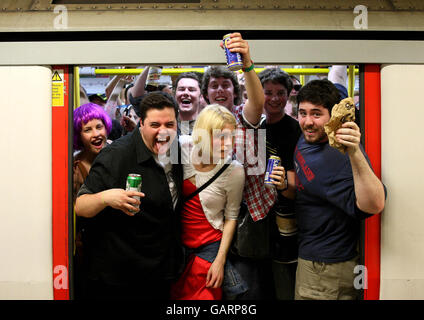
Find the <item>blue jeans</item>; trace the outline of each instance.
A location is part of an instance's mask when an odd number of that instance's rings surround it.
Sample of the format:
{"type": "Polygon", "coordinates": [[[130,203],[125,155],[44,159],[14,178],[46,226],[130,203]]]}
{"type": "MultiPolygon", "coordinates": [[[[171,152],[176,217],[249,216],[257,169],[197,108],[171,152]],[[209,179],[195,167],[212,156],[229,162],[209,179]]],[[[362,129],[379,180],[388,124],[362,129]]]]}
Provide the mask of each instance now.
{"type": "MultiPolygon", "coordinates": [[[[246,283],[231,263],[228,258],[224,267],[224,277],[222,287],[223,293],[227,296],[235,296],[246,292],[248,288],[246,283]]],[[[199,257],[211,263],[215,260],[220,246],[220,241],[218,241],[194,249],[185,247],[185,253],[186,261],[189,255],[194,254],[199,257]]]]}
{"type": "Polygon", "coordinates": [[[253,259],[245,258],[235,255],[230,255],[234,266],[241,275],[242,278],[246,280],[249,291],[232,298],[236,300],[275,300],[275,292],[273,275],[272,270],[271,259],[253,259]]]}

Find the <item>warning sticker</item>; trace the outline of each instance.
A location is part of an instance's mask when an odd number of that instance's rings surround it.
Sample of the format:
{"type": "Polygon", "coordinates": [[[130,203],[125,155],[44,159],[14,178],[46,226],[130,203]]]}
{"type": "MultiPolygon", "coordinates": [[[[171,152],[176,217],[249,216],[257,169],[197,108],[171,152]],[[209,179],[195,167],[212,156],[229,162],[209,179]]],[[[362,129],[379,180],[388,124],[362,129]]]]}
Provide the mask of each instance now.
{"type": "Polygon", "coordinates": [[[62,81],[62,79],[59,74],[57,70],[55,70],[53,76],[52,81],[62,81]]]}
{"type": "Polygon", "coordinates": [[[55,107],[64,107],[64,80],[63,82],[64,76],[63,78],[64,70],[62,69],[56,69],[58,70],[54,70],[52,78],[52,106],[55,107]]]}

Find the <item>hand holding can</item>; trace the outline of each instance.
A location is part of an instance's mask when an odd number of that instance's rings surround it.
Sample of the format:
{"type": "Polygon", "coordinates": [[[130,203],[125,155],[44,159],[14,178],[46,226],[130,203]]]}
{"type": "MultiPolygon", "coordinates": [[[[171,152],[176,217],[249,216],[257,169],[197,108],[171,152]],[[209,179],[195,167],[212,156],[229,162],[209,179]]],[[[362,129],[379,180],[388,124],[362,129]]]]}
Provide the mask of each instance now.
{"type": "MultiPolygon", "coordinates": [[[[244,69],[248,68],[252,65],[252,61],[250,55],[250,51],[248,42],[242,38],[241,34],[237,32],[234,33],[226,34],[222,43],[221,41],[221,47],[226,50],[227,55],[227,49],[230,54],[238,54],[240,58],[240,65],[237,61],[236,65],[240,66],[237,70],[244,68],[244,69]]],[[[230,61],[227,60],[227,66],[229,66],[233,60],[230,59],[230,61]]]]}
{"type": "MultiPolygon", "coordinates": [[[[129,174],[127,178],[126,185],[126,191],[134,191],[141,192],[142,182],[142,180],[141,175],[137,174],[129,174]]],[[[138,196],[131,197],[137,200],[140,201],[140,197],[138,196]]]]}
{"type": "Polygon", "coordinates": [[[112,188],[99,193],[99,198],[105,208],[109,206],[115,209],[120,210],[126,214],[133,216],[137,212],[138,212],[137,208],[140,203],[140,198],[145,196],[144,193],[134,190],[127,191],[121,188],[112,188]]]}
{"type": "Polygon", "coordinates": [[[280,157],[271,155],[269,158],[265,174],[265,180],[264,182],[267,187],[270,187],[275,186],[274,180],[271,177],[272,171],[273,171],[275,167],[279,167],[281,164],[281,159],[280,157]]]}
{"type": "Polygon", "coordinates": [[[231,52],[228,46],[228,45],[231,40],[231,34],[225,34],[223,38],[223,47],[225,51],[226,58],[227,64],[227,68],[232,71],[236,71],[242,69],[243,65],[241,54],[237,52],[231,52]]]}
{"type": "Polygon", "coordinates": [[[284,167],[280,166],[275,166],[273,170],[270,175],[271,180],[272,178],[273,183],[278,191],[283,191],[287,190],[288,186],[288,182],[286,172],[284,167]]]}

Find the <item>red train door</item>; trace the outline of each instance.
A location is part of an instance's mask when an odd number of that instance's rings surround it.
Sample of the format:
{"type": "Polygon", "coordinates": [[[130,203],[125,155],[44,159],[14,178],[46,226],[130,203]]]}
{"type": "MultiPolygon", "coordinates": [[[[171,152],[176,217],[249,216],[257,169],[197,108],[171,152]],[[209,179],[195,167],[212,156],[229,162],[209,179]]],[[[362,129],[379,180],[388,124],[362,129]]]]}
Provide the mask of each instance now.
{"type": "Polygon", "coordinates": [[[52,69],[52,219],[53,281],[53,295],[55,300],[65,300],[70,299],[70,278],[72,274],[70,270],[72,263],[72,229],[72,169],[72,132],[72,85],[72,75],[70,66],[53,66],[52,69]]]}
{"type": "MultiPolygon", "coordinates": [[[[363,130],[365,150],[368,155],[376,175],[381,179],[381,95],[380,72],[380,65],[376,64],[370,64],[364,66],[364,73],[363,80],[365,85],[361,88],[363,90],[364,112],[364,123],[363,130]]],[[[365,222],[363,244],[365,269],[367,274],[366,279],[367,284],[364,288],[364,300],[378,300],[380,297],[380,246],[381,242],[380,213],[369,218],[365,222]]]]}
{"type": "MultiPolygon", "coordinates": [[[[72,124],[72,81],[73,75],[71,66],[53,66],[52,87],[53,92],[52,107],[52,161],[53,247],[53,268],[54,300],[72,299],[72,277],[73,235],[72,180],[72,124]]],[[[364,118],[361,129],[364,137],[364,146],[377,176],[381,179],[381,103],[380,80],[380,65],[364,65],[363,72],[363,78],[362,95],[364,110],[362,114],[364,118]]],[[[379,299],[380,293],[380,215],[375,215],[365,221],[362,243],[363,258],[365,274],[358,274],[363,277],[362,282],[365,300],[374,300],[379,299]]]]}

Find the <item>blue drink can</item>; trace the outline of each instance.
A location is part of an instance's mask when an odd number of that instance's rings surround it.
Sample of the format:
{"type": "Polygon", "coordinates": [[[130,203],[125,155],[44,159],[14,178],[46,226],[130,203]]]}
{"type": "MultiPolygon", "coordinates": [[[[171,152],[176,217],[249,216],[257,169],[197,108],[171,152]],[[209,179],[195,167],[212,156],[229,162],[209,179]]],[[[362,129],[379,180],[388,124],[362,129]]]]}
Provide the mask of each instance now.
{"type": "Polygon", "coordinates": [[[270,176],[274,168],[281,165],[281,158],[277,156],[270,156],[267,166],[265,174],[265,182],[264,180],[265,185],[270,186],[274,186],[274,184],[272,182],[273,180],[270,176]]]}
{"type": "Polygon", "coordinates": [[[242,69],[243,66],[241,54],[240,53],[232,52],[227,48],[227,43],[230,39],[230,34],[227,34],[223,36],[224,47],[227,63],[227,68],[232,71],[236,71],[242,69]]]}

